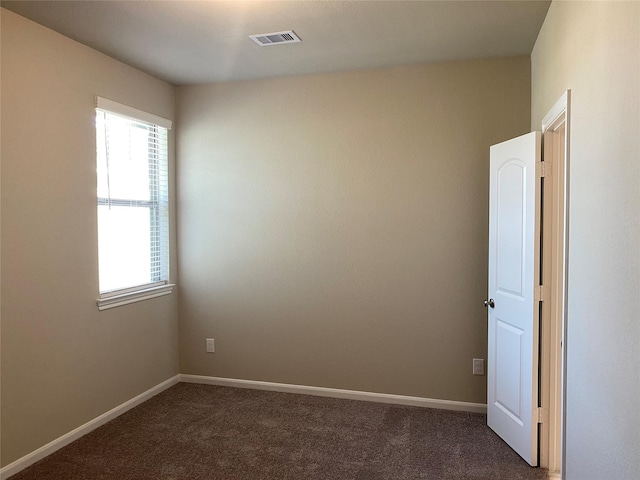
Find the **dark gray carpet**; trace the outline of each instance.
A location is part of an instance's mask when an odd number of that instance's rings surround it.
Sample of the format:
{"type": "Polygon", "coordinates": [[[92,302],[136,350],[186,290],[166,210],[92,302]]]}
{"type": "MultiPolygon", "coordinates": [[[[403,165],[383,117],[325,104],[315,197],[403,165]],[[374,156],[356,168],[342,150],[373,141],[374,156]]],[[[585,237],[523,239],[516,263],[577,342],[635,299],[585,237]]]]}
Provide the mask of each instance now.
{"type": "Polygon", "coordinates": [[[525,480],[546,478],[545,471],[530,467],[487,427],[485,415],[270,392],[180,383],[14,476],[11,480],[52,479],[96,480],[101,479],[316,480],[525,480]]]}

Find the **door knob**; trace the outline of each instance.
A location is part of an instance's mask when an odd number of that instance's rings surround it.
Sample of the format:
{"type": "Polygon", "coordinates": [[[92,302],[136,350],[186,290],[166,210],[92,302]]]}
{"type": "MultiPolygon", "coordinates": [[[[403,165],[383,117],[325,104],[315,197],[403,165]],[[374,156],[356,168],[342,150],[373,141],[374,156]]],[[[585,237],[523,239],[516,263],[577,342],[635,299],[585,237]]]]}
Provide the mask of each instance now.
{"type": "Polygon", "coordinates": [[[495,307],[495,303],[493,299],[490,298],[489,300],[485,300],[484,302],[484,306],[493,308],[495,307]]]}

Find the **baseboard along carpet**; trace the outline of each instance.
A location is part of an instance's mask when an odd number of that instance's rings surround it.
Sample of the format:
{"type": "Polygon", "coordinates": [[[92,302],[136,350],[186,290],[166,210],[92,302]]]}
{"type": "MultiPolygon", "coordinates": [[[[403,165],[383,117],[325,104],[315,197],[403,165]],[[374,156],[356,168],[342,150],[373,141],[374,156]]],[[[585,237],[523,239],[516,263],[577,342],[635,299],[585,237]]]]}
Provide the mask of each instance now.
{"type": "Polygon", "coordinates": [[[12,477],[11,480],[49,479],[84,480],[114,479],[231,480],[528,480],[547,478],[544,470],[530,467],[486,426],[486,415],[285,393],[206,385],[180,383],[161,393],[12,477]]]}

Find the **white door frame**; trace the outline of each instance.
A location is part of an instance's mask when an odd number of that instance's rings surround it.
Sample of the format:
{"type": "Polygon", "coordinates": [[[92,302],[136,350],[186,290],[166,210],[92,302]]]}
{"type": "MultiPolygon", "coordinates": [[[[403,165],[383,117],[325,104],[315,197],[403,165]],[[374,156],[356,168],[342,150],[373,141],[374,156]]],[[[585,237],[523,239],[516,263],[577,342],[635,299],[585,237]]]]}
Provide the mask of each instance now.
{"type": "Polygon", "coordinates": [[[543,229],[542,284],[549,287],[544,290],[549,300],[542,303],[540,374],[541,396],[540,400],[543,413],[540,435],[540,466],[549,470],[549,479],[564,479],[566,450],[565,428],[566,416],[566,356],[567,286],[568,238],[568,209],[569,191],[568,187],[570,131],[570,90],[567,90],[542,120],[543,156],[545,167],[543,202],[544,206],[543,229]]]}

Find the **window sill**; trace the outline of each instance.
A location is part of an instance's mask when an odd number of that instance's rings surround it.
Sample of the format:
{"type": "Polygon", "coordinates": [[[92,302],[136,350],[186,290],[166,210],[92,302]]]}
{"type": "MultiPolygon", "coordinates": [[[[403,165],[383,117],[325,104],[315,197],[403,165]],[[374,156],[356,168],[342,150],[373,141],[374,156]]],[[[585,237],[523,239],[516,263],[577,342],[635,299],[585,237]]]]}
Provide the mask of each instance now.
{"type": "Polygon", "coordinates": [[[162,284],[164,285],[155,286],[148,288],[144,288],[124,293],[106,296],[97,299],[97,304],[100,311],[125,305],[142,301],[161,296],[167,295],[172,293],[175,284],[162,284]]]}

